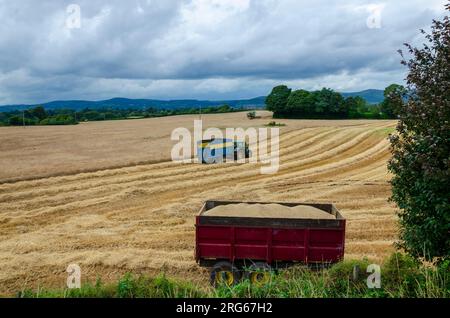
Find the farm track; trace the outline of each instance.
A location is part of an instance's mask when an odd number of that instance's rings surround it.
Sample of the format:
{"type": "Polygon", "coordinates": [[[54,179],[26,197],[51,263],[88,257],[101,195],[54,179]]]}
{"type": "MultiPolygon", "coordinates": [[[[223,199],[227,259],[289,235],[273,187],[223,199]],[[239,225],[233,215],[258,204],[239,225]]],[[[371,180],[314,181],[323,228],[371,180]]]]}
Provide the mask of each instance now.
{"type": "Polygon", "coordinates": [[[264,175],[260,173],[261,164],[224,164],[212,166],[166,162],[104,170],[79,174],[0,184],[0,293],[10,293],[40,283],[58,287],[64,284],[67,264],[80,263],[86,279],[94,280],[98,275],[108,280],[129,271],[156,274],[163,268],[170,275],[206,284],[206,274],[195,263],[192,256],[194,245],[194,217],[204,199],[222,199],[268,201],[334,202],[348,220],[346,258],[367,256],[379,262],[391,251],[396,237],[395,207],[387,201],[390,194],[386,164],[390,156],[386,130],[395,126],[395,122],[372,122],[348,127],[333,126],[306,128],[287,132],[281,135],[280,170],[276,175],[264,175]]]}

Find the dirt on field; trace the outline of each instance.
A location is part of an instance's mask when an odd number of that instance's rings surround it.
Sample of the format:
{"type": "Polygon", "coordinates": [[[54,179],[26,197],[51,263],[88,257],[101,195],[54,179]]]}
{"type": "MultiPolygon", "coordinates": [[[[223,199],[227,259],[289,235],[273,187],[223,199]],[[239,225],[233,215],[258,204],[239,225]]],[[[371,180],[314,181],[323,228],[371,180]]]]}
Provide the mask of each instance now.
{"type": "MultiPolygon", "coordinates": [[[[282,128],[279,173],[272,175],[262,175],[258,164],[214,165],[178,164],[167,161],[174,143],[170,139],[171,130],[178,127],[193,128],[194,115],[157,119],[93,123],[67,127],[0,128],[0,294],[12,294],[25,288],[50,287],[65,287],[67,275],[66,269],[69,264],[79,264],[82,270],[82,281],[113,280],[127,272],[155,275],[163,271],[169,276],[188,280],[207,285],[208,274],[194,262],[194,219],[205,199],[271,202],[315,202],[334,203],[348,221],[346,240],[346,258],[359,258],[366,256],[379,262],[393,250],[392,244],[397,236],[395,208],[388,200],[390,189],[386,163],[390,156],[387,135],[396,126],[394,121],[328,121],[282,120],[287,126],[282,128]]],[[[262,126],[272,120],[268,117],[253,121],[247,120],[244,113],[204,116],[205,126],[232,127],[262,126]]]]}

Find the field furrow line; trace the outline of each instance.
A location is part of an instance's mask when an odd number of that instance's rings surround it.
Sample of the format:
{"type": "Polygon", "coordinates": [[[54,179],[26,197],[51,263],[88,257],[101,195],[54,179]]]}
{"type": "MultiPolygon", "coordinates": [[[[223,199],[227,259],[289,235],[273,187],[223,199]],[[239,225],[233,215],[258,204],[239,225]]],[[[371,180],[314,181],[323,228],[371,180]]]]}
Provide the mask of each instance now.
{"type": "MultiPolygon", "coordinates": [[[[197,165],[199,164],[188,165],[180,164],[176,170],[163,170],[150,175],[139,175],[134,177],[126,175],[120,178],[115,178],[109,181],[102,178],[98,182],[92,181],[74,185],[61,185],[57,187],[53,186],[49,188],[29,191],[25,191],[12,194],[6,194],[0,195],[0,210],[2,202],[6,202],[20,200],[29,200],[35,197],[41,197],[52,196],[68,192],[75,194],[75,192],[86,192],[93,188],[110,187],[114,187],[119,184],[127,184],[134,183],[138,181],[144,181],[159,182],[160,178],[164,183],[168,177],[175,177],[179,180],[210,176],[218,173],[222,173],[225,168],[227,173],[233,173],[242,170],[247,170],[249,165],[228,165],[224,164],[220,165],[197,165]]],[[[330,140],[324,139],[325,135],[319,134],[311,140],[307,139],[302,142],[298,143],[296,148],[302,149],[302,151],[294,152],[294,156],[289,156],[288,159],[292,160],[303,155],[307,156],[309,151],[309,146],[314,145],[314,150],[321,149],[328,147],[337,140],[341,140],[342,135],[333,135],[333,139],[330,140]],[[317,144],[318,140],[323,141],[317,144]]],[[[349,137],[345,140],[353,138],[349,137]]]]}
{"type": "MultiPolygon", "coordinates": [[[[186,165],[182,165],[172,162],[166,162],[162,163],[128,167],[122,168],[101,170],[94,172],[77,174],[69,176],[53,177],[42,179],[27,181],[21,181],[14,183],[0,184],[0,194],[14,192],[29,189],[33,190],[36,188],[47,188],[59,185],[75,184],[79,185],[82,181],[90,182],[94,179],[101,179],[105,180],[117,178],[121,176],[131,176],[136,175],[140,176],[145,175],[149,172],[155,172],[164,171],[163,174],[171,171],[175,171],[181,174],[186,173],[200,169],[208,170],[217,169],[217,165],[211,165],[207,166],[203,165],[196,165],[190,169],[186,169],[186,165]]],[[[282,134],[280,141],[282,145],[281,147],[284,147],[283,142],[284,140],[296,143],[299,141],[306,142],[310,139],[313,139],[307,144],[311,144],[327,134],[327,132],[320,132],[318,135],[313,133],[318,129],[305,129],[305,130],[289,132],[289,137],[283,137],[282,134]],[[306,134],[307,138],[303,139],[306,134]]]]}
{"type": "MultiPolygon", "coordinates": [[[[217,175],[213,172],[200,172],[195,174],[191,174],[182,179],[178,176],[167,177],[160,180],[156,186],[154,182],[135,182],[125,185],[110,185],[105,188],[94,188],[89,191],[86,189],[80,190],[80,193],[72,192],[66,195],[62,194],[57,196],[45,197],[41,197],[28,201],[16,202],[13,204],[4,203],[0,204],[0,211],[7,211],[10,216],[15,211],[21,212],[30,210],[33,211],[40,211],[47,208],[50,213],[56,209],[67,209],[71,201],[80,204],[86,200],[88,204],[81,207],[92,206],[93,197],[98,197],[99,203],[103,203],[115,197],[121,199],[132,196],[136,193],[139,195],[152,195],[164,191],[169,191],[178,190],[191,187],[199,187],[206,184],[210,185],[216,183],[211,177],[217,175]]],[[[319,162],[328,157],[333,156],[333,160],[336,160],[336,154],[355,147],[362,148],[357,144],[363,141],[370,132],[365,132],[356,138],[333,149],[329,149],[325,152],[329,155],[320,154],[307,159],[307,162],[319,162]]],[[[239,173],[231,174],[221,178],[221,184],[228,181],[237,180],[241,182],[249,178],[260,178],[259,169],[245,169],[239,173]]],[[[298,166],[298,162],[293,162],[294,166],[298,166]]]]}

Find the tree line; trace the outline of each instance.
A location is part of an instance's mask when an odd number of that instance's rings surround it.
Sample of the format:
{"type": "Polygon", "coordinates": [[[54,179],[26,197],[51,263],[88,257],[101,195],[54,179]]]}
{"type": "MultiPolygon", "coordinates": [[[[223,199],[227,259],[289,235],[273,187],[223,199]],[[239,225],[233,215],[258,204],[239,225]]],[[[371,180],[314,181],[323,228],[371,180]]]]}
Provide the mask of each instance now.
{"type": "Polygon", "coordinates": [[[71,109],[47,110],[43,107],[39,106],[23,111],[16,111],[0,113],[0,126],[14,126],[55,125],[75,125],[81,122],[93,121],[116,120],[150,118],[202,113],[206,114],[213,113],[227,113],[242,110],[238,108],[233,108],[226,104],[215,107],[200,108],[166,109],[157,109],[152,107],[148,107],[143,109],[117,109],[105,108],[96,110],[87,108],[83,110],[78,111],[71,109]]]}
{"type": "Polygon", "coordinates": [[[351,118],[355,119],[359,118],[372,119],[391,119],[396,118],[396,110],[401,102],[401,98],[404,94],[405,89],[402,85],[392,84],[384,90],[384,101],[376,105],[372,105],[368,103],[361,96],[344,98],[343,95],[328,88],[311,92],[303,89],[297,90],[293,90],[285,85],[275,86],[266,100],[266,108],[274,113],[274,118],[296,118],[319,119],[344,119],[351,118]]]}

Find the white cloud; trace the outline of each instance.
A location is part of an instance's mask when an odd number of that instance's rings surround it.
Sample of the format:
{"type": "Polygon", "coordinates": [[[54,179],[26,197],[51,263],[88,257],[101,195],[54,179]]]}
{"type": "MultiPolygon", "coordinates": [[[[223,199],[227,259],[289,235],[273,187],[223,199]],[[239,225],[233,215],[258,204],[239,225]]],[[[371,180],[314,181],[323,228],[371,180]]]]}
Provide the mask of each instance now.
{"type": "Polygon", "coordinates": [[[332,5],[329,1],[267,0],[160,0],[107,1],[79,0],[82,20],[80,29],[65,28],[66,8],[72,1],[0,0],[0,104],[13,103],[34,103],[57,99],[101,99],[115,96],[161,98],[231,98],[250,97],[266,94],[273,84],[286,83],[309,89],[325,86],[347,91],[369,88],[380,88],[403,79],[405,70],[399,64],[400,59],[396,52],[404,42],[421,43],[418,30],[430,25],[432,19],[443,16],[445,0],[377,1],[353,0],[340,1],[332,5]],[[381,29],[367,28],[368,7],[385,3],[381,16],[381,29]]]}

